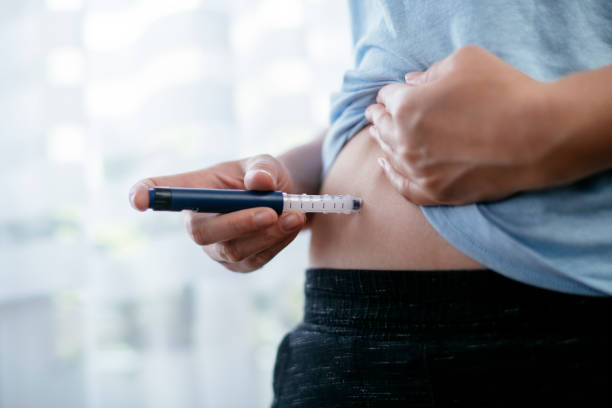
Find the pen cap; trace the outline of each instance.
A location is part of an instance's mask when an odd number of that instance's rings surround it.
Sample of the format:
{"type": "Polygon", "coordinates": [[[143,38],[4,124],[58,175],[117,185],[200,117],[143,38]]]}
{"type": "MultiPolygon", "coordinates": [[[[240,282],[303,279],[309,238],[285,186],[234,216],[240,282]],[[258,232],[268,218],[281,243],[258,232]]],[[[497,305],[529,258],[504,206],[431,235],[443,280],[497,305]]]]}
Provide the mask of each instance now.
{"type": "Polygon", "coordinates": [[[170,208],[171,202],[171,190],[168,188],[157,187],[149,190],[149,208],[152,208],[154,210],[166,210],[170,208]]]}

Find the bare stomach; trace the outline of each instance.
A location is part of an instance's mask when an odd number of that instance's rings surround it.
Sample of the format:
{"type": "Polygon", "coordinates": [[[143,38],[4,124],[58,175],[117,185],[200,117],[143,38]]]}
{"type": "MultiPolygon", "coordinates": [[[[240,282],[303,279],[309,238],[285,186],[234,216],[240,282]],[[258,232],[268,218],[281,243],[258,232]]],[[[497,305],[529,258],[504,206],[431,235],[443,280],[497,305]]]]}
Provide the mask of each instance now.
{"type": "Polygon", "coordinates": [[[414,270],[482,269],[482,265],[458,251],[440,236],[425,218],[419,207],[409,202],[395,190],[385,177],[376,160],[383,153],[364,128],[346,144],[336,159],[322,185],[321,194],[350,194],[364,199],[361,213],[352,215],[333,215],[316,214],[311,221],[310,267],[315,268],[414,270]]]}

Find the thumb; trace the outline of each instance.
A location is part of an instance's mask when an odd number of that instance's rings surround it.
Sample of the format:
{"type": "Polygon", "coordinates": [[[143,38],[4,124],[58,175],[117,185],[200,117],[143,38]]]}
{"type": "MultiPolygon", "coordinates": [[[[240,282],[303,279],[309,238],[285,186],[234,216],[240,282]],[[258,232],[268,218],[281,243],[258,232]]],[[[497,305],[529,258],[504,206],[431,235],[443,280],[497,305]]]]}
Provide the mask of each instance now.
{"type": "Polygon", "coordinates": [[[410,72],[405,75],[405,83],[408,85],[420,85],[437,80],[443,77],[448,70],[449,66],[449,57],[445,58],[445,59],[438,61],[433,64],[425,71],[420,71],[410,72]]]}
{"type": "Polygon", "coordinates": [[[244,184],[246,189],[251,190],[260,190],[264,191],[277,190],[281,190],[288,186],[288,172],[282,163],[275,158],[269,155],[258,155],[245,160],[244,165],[244,184]]]}
{"type": "Polygon", "coordinates": [[[414,72],[410,72],[406,73],[404,79],[405,79],[405,83],[409,85],[415,85],[420,84],[420,82],[424,73],[423,71],[412,71],[414,72]]]}

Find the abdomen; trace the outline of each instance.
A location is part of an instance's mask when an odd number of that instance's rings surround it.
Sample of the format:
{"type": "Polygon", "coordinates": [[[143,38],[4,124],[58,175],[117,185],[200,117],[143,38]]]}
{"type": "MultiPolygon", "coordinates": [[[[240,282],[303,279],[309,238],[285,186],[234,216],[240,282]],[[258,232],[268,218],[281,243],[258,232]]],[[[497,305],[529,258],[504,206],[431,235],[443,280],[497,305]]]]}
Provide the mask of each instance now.
{"type": "Polygon", "coordinates": [[[416,270],[471,269],[483,268],[480,264],[460,252],[443,239],[426,220],[419,207],[411,203],[398,193],[387,180],[376,161],[383,153],[369,135],[365,127],[346,144],[329,171],[322,185],[321,194],[349,194],[363,198],[363,206],[360,214],[348,215],[334,214],[330,215],[316,214],[311,221],[310,267],[352,269],[405,269],[416,270]]]}

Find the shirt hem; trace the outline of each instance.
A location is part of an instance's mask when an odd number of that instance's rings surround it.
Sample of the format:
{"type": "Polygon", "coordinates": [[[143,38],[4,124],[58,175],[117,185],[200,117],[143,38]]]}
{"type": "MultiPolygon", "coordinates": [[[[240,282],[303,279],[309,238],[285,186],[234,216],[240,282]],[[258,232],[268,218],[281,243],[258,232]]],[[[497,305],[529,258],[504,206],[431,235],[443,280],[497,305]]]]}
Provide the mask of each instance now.
{"type": "MultiPolygon", "coordinates": [[[[470,234],[455,223],[449,212],[458,207],[430,207],[422,206],[421,210],[428,221],[441,236],[457,249],[488,268],[508,278],[540,288],[571,294],[593,296],[609,296],[609,294],[584,285],[578,282],[544,282],[536,277],[538,272],[528,268],[526,264],[521,265],[510,260],[499,253],[495,253],[483,246],[477,238],[470,234]]],[[[483,218],[477,211],[477,204],[467,206],[461,206],[461,210],[468,212],[473,224],[469,228],[474,230],[483,218]]],[[[487,223],[480,223],[479,227],[485,227],[490,241],[495,242],[501,240],[500,233],[493,228],[487,223]]],[[[517,254],[517,256],[525,257],[525,254],[517,254]]]]}

